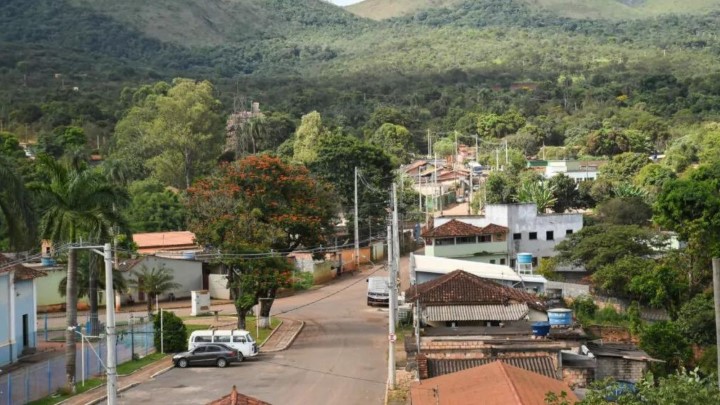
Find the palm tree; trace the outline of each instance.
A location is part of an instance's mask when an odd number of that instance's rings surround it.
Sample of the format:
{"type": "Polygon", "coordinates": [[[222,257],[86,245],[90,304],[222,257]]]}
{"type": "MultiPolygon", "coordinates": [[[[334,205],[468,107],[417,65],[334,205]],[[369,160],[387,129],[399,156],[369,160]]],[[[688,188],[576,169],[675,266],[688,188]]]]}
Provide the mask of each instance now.
{"type": "MultiPolygon", "coordinates": [[[[37,160],[39,170],[47,181],[34,183],[30,186],[37,194],[43,214],[40,221],[40,233],[43,238],[55,242],[77,242],[81,237],[88,241],[97,243],[109,240],[112,225],[125,223],[113,208],[113,204],[126,203],[129,199],[126,192],[111,185],[100,172],[88,170],[85,165],[64,166],[48,156],[39,156],[37,160]]],[[[68,252],[68,269],[66,287],[67,313],[66,318],[68,329],[77,325],[77,251],[71,248],[68,252]]],[[[74,388],[76,357],[75,333],[69,329],[66,333],[66,374],[69,390],[74,388]]],[[[89,285],[91,312],[94,316],[91,320],[97,323],[97,295],[94,291],[97,285],[97,273],[91,270],[89,285]]],[[[112,302],[113,297],[107,297],[108,302],[112,302]]]]}
{"type": "Polygon", "coordinates": [[[36,228],[35,214],[33,211],[30,196],[21,178],[14,169],[14,165],[12,161],[4,155],[0,155],[0,221],[6,225],[10,241],[13,247],[21,250],[29,247],[36,242],[35,236],[36,228]]]}
{"type": "Polygon", "coordinates": [[[551,207],[552,207],[557,200],[554,196],[555,187],[546,184],[544,181],[538,182],[531,180],[522,184],[518,191],[518,200],[521,202],[531,202],[536,204],[538,213],[544,213],[551,207]]]}
{"type": "MultiPolygon", "coordinates": [[[[88,256],[80,257],[77,275],[77,295],[78,299],[84,297],[89,297],[92,283],[91,280],[95,278],[97,285],[97,289],[101,290],[105,288],[105,281],[104,276],[105,272],[104,267],[98,265],[103,264],[102,260],[95,260],[93,264],[92,259],[98,256],[92,252],[88,256]],[[97,277],[91,276],[94,271],[97,277]]],[[[113,279],[113,286],[115,293],[120,294],[127,290],[126,282],[121,272],[114,271],[112,275],[113,279]]],[[[67,285],[67,276],[61,279],[58,285],[58,292],[62,297],[66,297],[67,285]]],[[[106,305],[112,304],[106,300],[106,305]]]]}
{"type": "Polygon", "coordinates": [[[149,316],[152,311],[152,303],[156,296],[164,294],[171,290],[179,288],[181,285],[173,281],[174,277],[170,271],[163,265],[156,267],[149,268],[143,264],[140,269],[132,272],[133,277],[127,281],[128,286],[146,294],[147,296],[147,309],[149,316]]]}

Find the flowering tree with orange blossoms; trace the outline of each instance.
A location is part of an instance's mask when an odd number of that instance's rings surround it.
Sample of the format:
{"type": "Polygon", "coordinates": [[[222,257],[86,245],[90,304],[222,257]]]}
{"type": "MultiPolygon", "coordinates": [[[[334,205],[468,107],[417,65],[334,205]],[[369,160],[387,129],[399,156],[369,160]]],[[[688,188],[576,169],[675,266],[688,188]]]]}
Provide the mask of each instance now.
{"type": "Polygon", "coordinates": [[[222,263],[229,267],[228,284],[233,293],[239,316],[238,327],[244,328],[246,312],[262,298],[271,298],[261,300],[261,317],[268,317],[277,289],[289,285],[292,268],[284,256],[299,247],[310,248],[327,244],[327,237],[333,230],[337,211],[335,199],[329,186],[312,178],[304,166],[288,164],[276,157],[265,155],[250,155],[238,161],[222,165],[216,175],[196,181],[188,190],[187,206],[190,212],[190,228],[196,235],[198,242],[226,254],[251,254],[277,252],[275,256],[258,258],[235,258],[223,256],[222,263]]]}

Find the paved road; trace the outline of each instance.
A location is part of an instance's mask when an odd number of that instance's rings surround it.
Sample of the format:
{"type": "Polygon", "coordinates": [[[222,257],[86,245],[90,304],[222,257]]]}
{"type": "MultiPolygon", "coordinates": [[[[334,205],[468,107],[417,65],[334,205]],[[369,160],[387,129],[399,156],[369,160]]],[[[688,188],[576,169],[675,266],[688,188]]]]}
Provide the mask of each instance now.
{"type": "MultiPolygon", "coordinates": [[[[258,358],[224,369],[205,367],[172,370],[123,393],[119,404],[133,404],[156,401],[161,397],[163,403],[182,404],[201,404],[228,394],[233,384],[243,393],[276,405],[295,404],[381,404],[384,397],[387,374],[387,309],[369,308],[365,304],[366,284],[365,279],[371,272],[366,271],[355,276],[346,278],[314,291],[276,301],[273,312],[278,313],[297,308],[281,316],[306,321],[305,327],[290,349],[274,354],[265,354],[258,358]]],[[[380,270],[376,275],[387,275],[380,270]]]]}

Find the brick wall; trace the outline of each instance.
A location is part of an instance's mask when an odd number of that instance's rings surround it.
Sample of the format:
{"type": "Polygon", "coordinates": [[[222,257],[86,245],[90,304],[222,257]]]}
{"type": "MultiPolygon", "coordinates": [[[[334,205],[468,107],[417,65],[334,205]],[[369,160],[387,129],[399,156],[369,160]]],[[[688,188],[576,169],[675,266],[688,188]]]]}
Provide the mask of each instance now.
{"type": "Polygon", "coordinates": [[[597,360],[596,379],[600,380],[609,377],[620,380],[624,380],[634,382],[641,380],[644,373],[647,369],[647,363],[642,361],[631,360],[613,357],[602,357],[598,356],[597,360]]]}
{"type": "Polygon", "coordinates": [[[572,389],[579,388],[586,388],[594,379],[594,370],[590,368],[576,368],[564,367],[562,371],[562,377],[563,381],[569,385],[572,389]]]}

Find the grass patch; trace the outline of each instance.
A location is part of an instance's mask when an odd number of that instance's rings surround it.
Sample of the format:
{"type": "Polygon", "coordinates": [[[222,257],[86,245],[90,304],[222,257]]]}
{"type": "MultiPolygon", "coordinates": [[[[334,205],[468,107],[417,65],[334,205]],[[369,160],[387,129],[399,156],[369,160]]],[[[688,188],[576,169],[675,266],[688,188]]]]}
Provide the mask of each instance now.
{"type": "MultiPolygon", "coordinates": [[[[35,401],[29,402],[28,405],[53,405],[64,401],[73,396],[73,395],[61,393],[59,393],[48,396],[35,401]]],[[[80,383],[76,384],[76,395],[81,394],[91,389],[99,386],[103,384],[106,380],[99,378],[92,378],[86,380],[84,386],[80,383]]]]}
{"type": "Polygon", "coordinates": [[[121,364],[117,367],[117,373],[120,375],[126,375],[131,373],[145,366],[155,362],[167,356],[167,354],[157,353],[152,353],[140,359],[136,360],[129,361],[121,364]]]}

